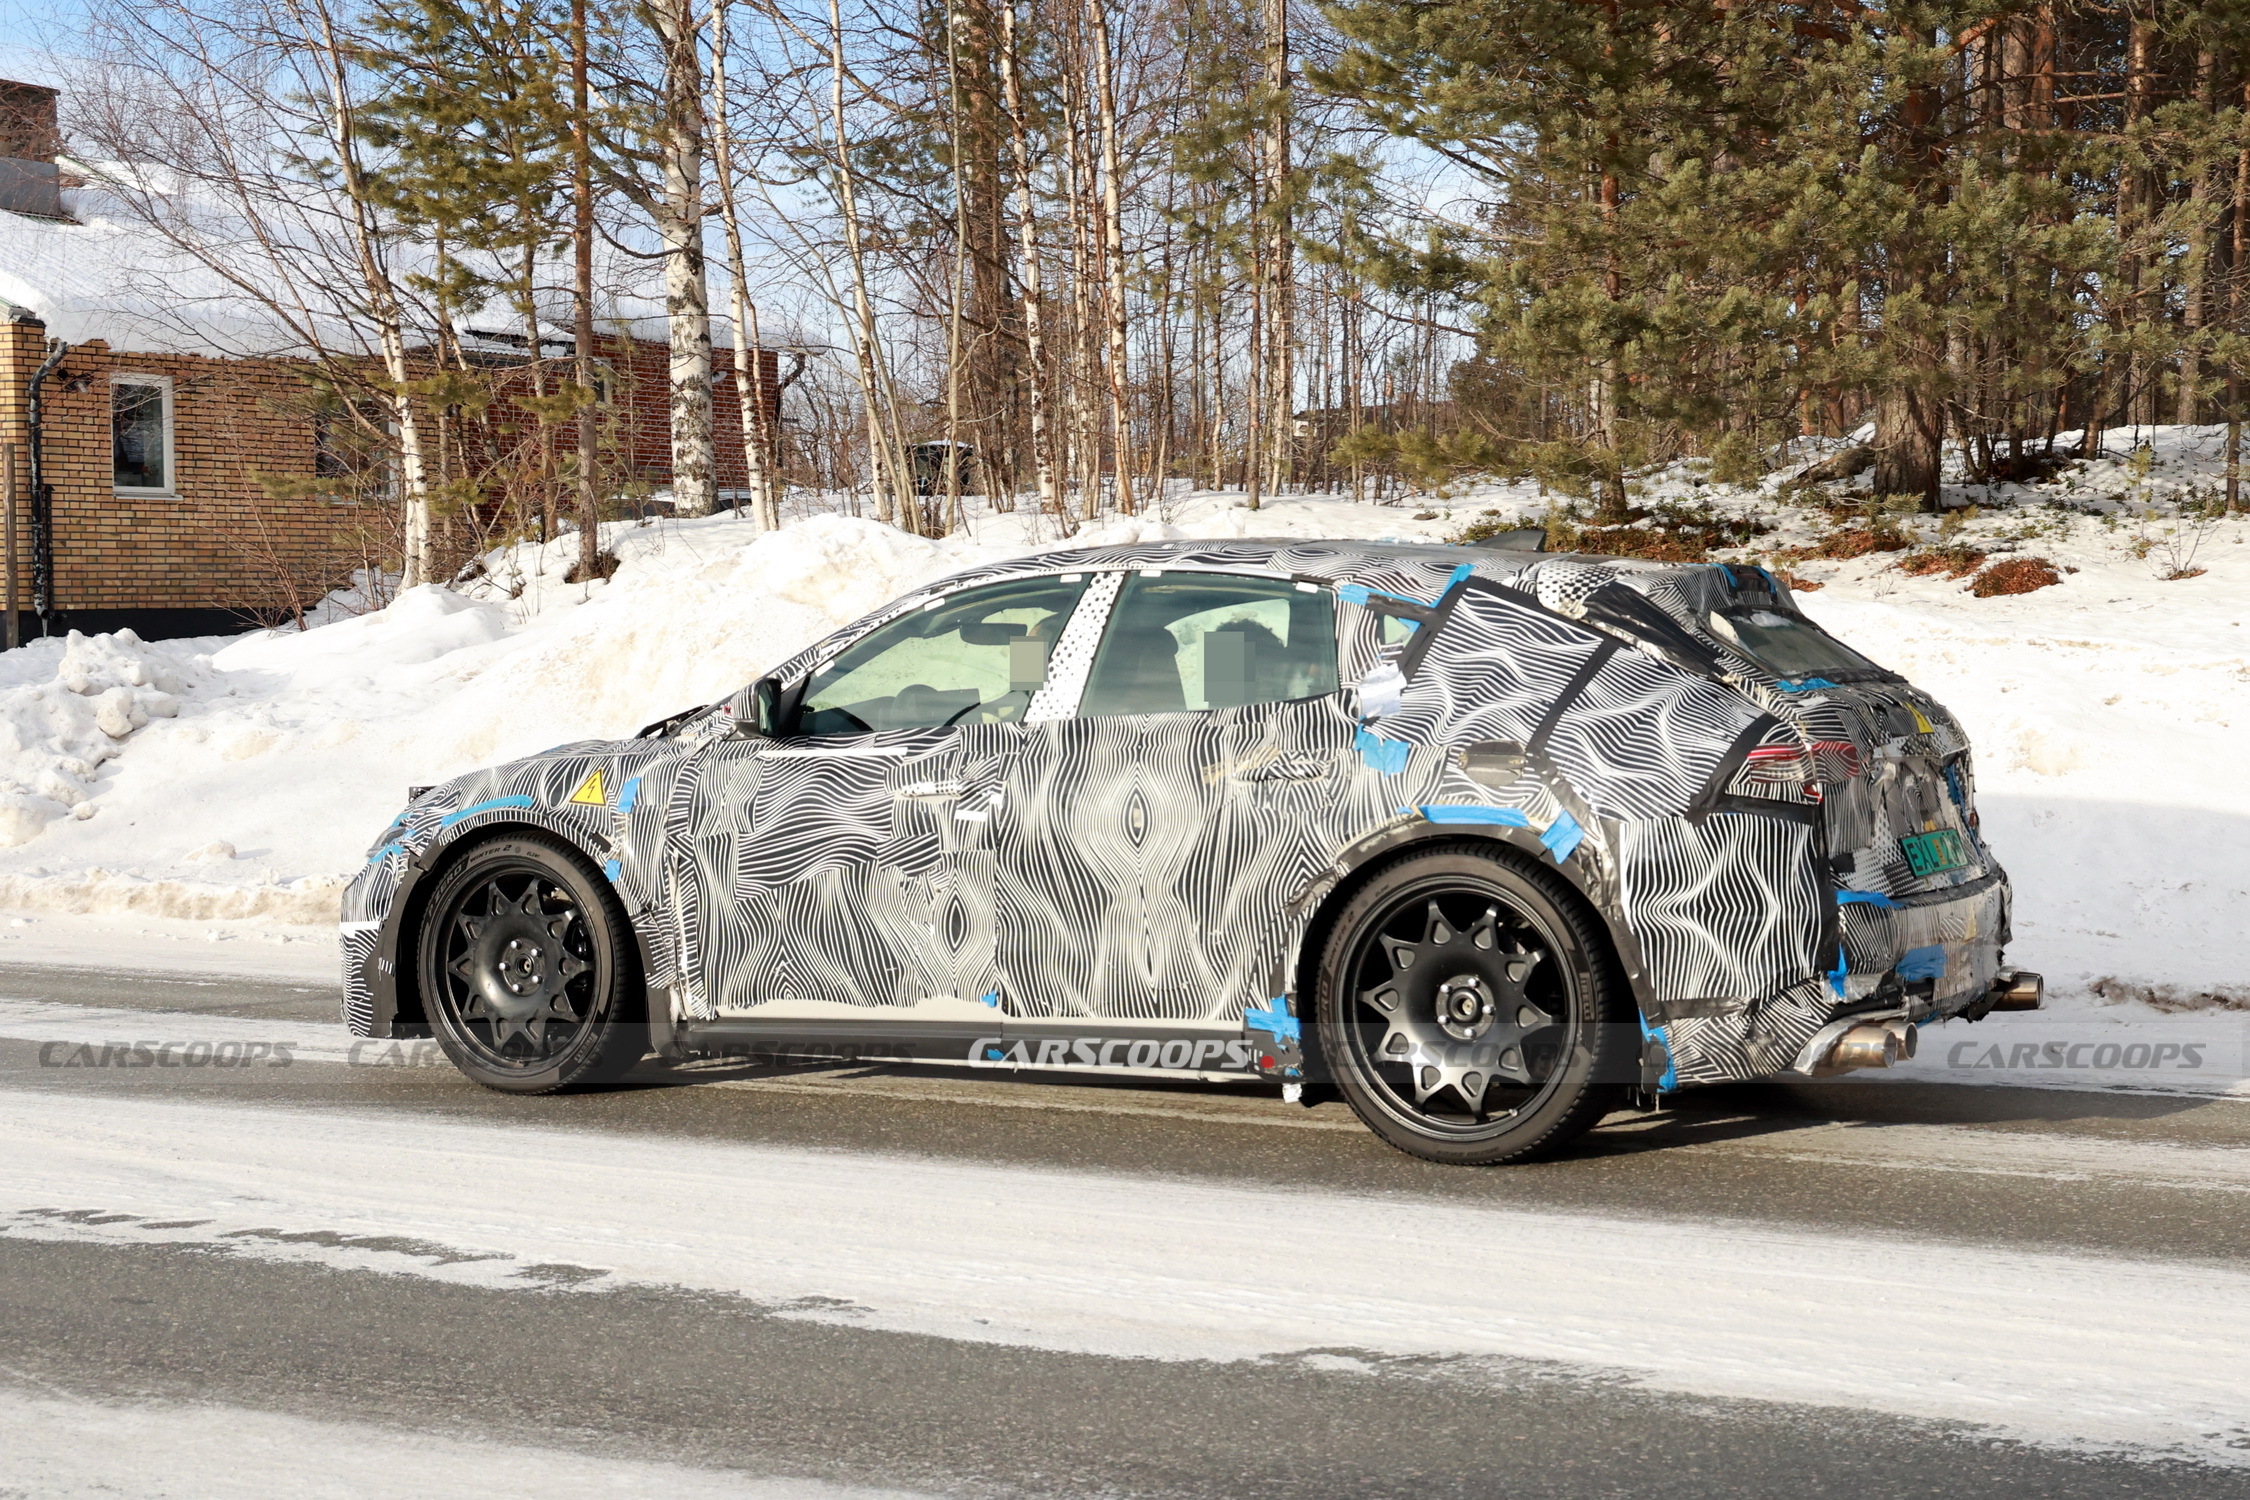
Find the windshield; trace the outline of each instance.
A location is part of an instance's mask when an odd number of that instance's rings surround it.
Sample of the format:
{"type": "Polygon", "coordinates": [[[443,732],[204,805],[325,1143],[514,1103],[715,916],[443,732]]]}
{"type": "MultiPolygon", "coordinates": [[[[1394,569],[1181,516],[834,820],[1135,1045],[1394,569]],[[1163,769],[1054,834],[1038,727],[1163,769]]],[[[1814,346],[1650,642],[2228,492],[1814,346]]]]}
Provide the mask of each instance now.
{"type": "Polygon", "coordinates": [[[1888,672],[1831,636],[1803,616],[1762,609],[1715,611],[1709,617],[1711,629],[1745,656],[1784,679],[1890,676],[1888,672]]]}

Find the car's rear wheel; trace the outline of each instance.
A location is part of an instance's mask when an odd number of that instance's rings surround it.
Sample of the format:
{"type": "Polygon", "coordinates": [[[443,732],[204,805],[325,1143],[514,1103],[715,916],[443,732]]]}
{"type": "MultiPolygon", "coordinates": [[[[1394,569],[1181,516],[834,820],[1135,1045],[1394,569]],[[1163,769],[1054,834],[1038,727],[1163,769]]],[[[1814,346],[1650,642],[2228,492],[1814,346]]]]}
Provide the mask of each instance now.
{"type": "Polygon", "coordinates": [[[443,871],[427,905],[419,937],[419,981],[426,1016],[447,1056],[472,1080],[505,1093],[538,1094],[614,1081],[643,1057],[648,1036],[635,986],[639,972],[629,924],[608,883],[583,859],[542,837],[505,835],[476,844],[443,871]]]}
{"type": "Polygon", "coordinates": [[[1315,1001],[1317,1036],[1335,1082],[1357,1115],[1384,1140],[1410,1154],[1449,1164],[1495,1164],[1553,1153],[1621,1104],[1635,1044],[1624,991],[1606,940],[1583,905],[1555,876],[1471,849],[1455,847],[1399,858],[1359,889],[1335,917],[1323,952],[1315,1001]]]}

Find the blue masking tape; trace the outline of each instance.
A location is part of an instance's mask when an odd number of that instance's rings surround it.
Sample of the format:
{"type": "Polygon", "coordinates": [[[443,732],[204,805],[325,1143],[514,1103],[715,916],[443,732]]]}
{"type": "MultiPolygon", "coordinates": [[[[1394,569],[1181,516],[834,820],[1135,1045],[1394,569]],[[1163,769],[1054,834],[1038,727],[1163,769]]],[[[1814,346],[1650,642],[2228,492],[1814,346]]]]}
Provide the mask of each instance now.
{"type": "Polygon", "coordinates": [[[1895,968],[1901,981],[1915,982],[1943,977],[1948,967],[1947,954],[1942,946],[1932,945],[1911,949],[1902,957],[1895,968]]]}
{"type": "Polygon", "coordinates": [[[1480,824],[1528,828],[1532,825],[1525,814],[1512,808],[1483,805],[1424,805],[1417,809],[1426,820],[1440,824],[1480,824]]]}
{"type": "Polygon", "coordinates": [[[514,795],[477,803],[444,816],[439,825],[440,829],[448,828],[468,818],[485,812],[507,809],[530,809],[535,804],[528,795],[514,795]]]}
{"type": "Polygon", "coordinates": [[[1372,734],[1363,728],[1355,731],[1354,747],[1369,768],[1386,775],[1397,774],[1406,768],[1411,747],[1405,742],[1388,740],[1372,734]]]}
{"type": "Polygon", "coordinates": [[[1286,997],[1277,997],[1268,1002],[1270,1009],[1264,1010],[1245,1009],[1243,1018],[1245,1029],[1269,1032],[1278,1040],[1295,1041],[1301,1039],[1301,1024],[1299,1019],[1289,1014],[1286,997]]]}
{"type": "Polygon", "coordinates": [[[1541,844],[1546,847],[1558,865],[1566,861],[1584,839],[1584,830],[1569,812],[1561,811],[1540,837],[1541,844]]]}

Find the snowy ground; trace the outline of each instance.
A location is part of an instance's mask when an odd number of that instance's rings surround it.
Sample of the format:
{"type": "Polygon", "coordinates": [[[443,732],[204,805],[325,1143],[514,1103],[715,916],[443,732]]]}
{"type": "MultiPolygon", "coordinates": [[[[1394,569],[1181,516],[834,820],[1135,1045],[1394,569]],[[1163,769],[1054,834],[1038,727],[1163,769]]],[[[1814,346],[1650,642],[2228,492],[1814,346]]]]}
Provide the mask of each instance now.
{"type": "MultiPolygon", "coordinates": [[[[2169,1453],[2232,1466],[2246,1462],[2241,1391],[2250,1388],[2250,1277],[2237,1268],[2024,1250],[1971,1254],[1943,1244],[1756,1225],[1546,1212],[1367,1196],[1148,1179],[1012,1165],[623,1136],[372,1112],[264,1110],[176,1101],[0,1092],[0,1131],[18,1148],[0,1238],[99,1245],[199,1247],[213,1253],[505,1291],[591,1296],[646,1285],[746,1298],[790,1318],[963,1342],[1156,1361],[1255,1361],[1308,1351],[1342,1368],[1372,1368],[1387,1357],[1482,1359],[1499,1382],[1547,1363],[1653,1390],[1803,1402],[1977,1424],[2033,1442],[2169,1453]],[[1839,1297],[1855,1309],[1848,1349],[1830,1332],[1839,1297]],[[1651,1268],[1693,1295],[1649,1297],[1651,1268]],[[1500,1253],[1508,1274],[1463,1276],[1500,1253]]],[[[2227,1212],[2249,1186],[2241,1151],[1990,1132],[1936,1131],[1924,1150],[1986,1170],[2107,1174],[2169,1182],[2227,1212]]],[[[1916,1166],[1915,1145],[1863,1132],[1867,1150],[1916,1166]]]]}
{"type": "MultiPolygon", "coordinates": [[[[613,735],[732,690],[803,644],[937,574],[1059,541],[1037,517],[996,514],[939,543],[845,516],[819,515],[764,538],[735,518],[609,527],[622,567],[610,583],[563,584],[573,542],[494,555],[487,577],[458,591],[422,588],[377,613],[337,617],[315,629],[150,645],[118,637],[36,643],[0,659],[0,963],[85,958],[127,965],[306,974],[331,963],[336,894],[408,787],[575,738],[613,735]]],[[[1982,507],[1972,518],[1903,519],[1930,539],[2047,558],[2066,571],[2060,585],[2022,596],[1974,599],[1961,581],[1900,574],[1895,552],[1844,562],[1790,561],[1809,613],[1948,702],[1976,738],[1985,826],[2018,883],[2016,961],[2048,974],[2060,1021],[2115,1024],[2189,1009],[2224,1030],[2238,1059],[2250,1013],[2250,858],[2250,778],[2240,774],[2250,734],[2250,521],[2185,522],[2164,506],[2213,482],[2217,428],[2111,433],[2113,456],[2072,468],[2048,486],[1953,493],[1982,507]],[[2203,573],[2168,582],[2184,559],[2203,573]]],[[[1158,516],[1106,523],[1073,540],[1276,534],[1439,538],[1490,513],[1536,518],[1548,502],[1518,483],[1391,507],[1292,499],[1251,514],[1233,496],[1189,496],[1158,516]]],[[[1813,539],[1833,523],[1820,510],[1759,490],[1703,485],[1685,464],[1642,483],[1644,500],[1696,501],[1778,526],[1735,555],[1756,559],[1813,539]]]]}
{"type": "Polygon", "coordinates": [[[670,1500],[911,1500],[907,1491],[865,1489],[810,1480],[752,1479],[679,1466],[385,1428],[371,1424],[320,1420],[232,1406],[137,1400],[94,1401],[62,1395],[0,1390],[0,1456],[10,1496],[130,1496],[153,1500],[421,1500],[438,1495],[475,1495],[484,1500],[591,1500],[662,1494],[670,1500]]]}

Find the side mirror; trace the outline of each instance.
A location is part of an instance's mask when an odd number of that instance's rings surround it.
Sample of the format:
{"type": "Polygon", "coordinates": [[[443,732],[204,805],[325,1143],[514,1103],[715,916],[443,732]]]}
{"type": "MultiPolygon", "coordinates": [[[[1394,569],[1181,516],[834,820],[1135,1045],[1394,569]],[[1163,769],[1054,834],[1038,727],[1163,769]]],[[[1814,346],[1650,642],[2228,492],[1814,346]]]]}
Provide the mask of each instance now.
{"type": "Polygon", "coordinates": [[[779,679],[769,676],[757,680],[736,695],[731,705],[737,733],[769,737],[779,736],[781,729],[781,684],[779,679]]]}

